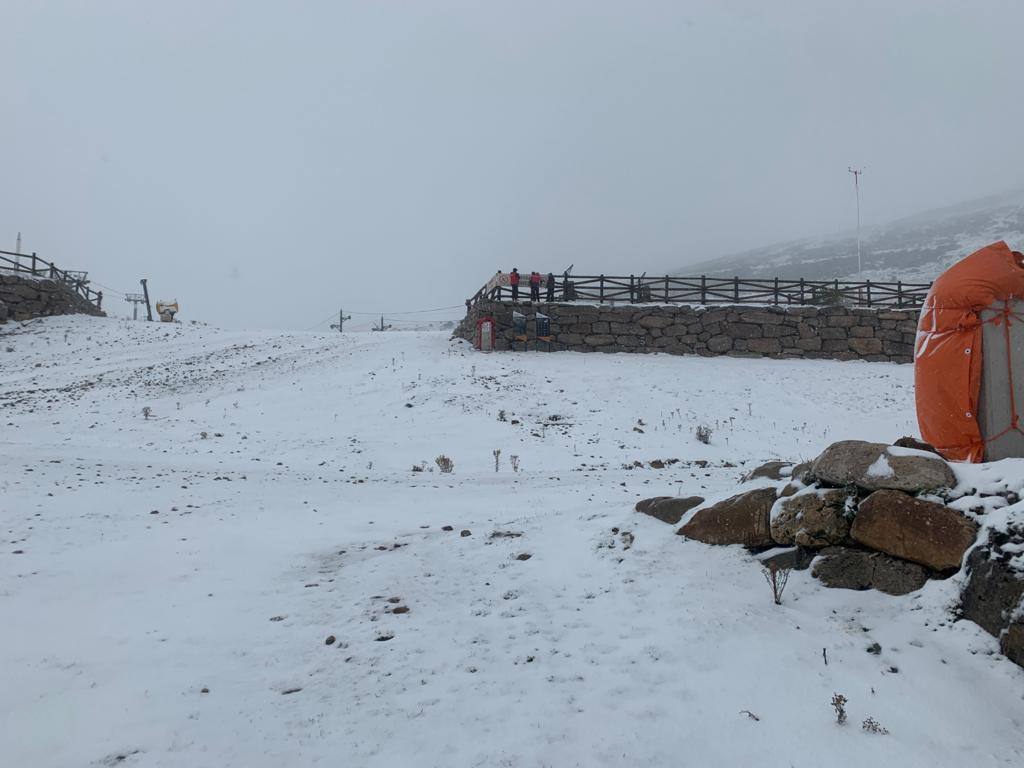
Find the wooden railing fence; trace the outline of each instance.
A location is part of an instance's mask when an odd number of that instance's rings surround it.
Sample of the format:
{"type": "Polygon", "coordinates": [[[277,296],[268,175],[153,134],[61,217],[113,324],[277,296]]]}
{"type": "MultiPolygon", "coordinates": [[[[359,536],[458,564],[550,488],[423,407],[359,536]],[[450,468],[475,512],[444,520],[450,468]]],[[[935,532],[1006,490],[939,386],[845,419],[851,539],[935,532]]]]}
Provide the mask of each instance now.
{"type": "MultiPolygon", "coordinates": [[[[541,301],[611,304],[725,304],[806,305],[817,306],[838,305],[915,310],[923,305],[931,283],[855,281],[817,281],[801,279],[750,279],[740,278],[655,276],[576,276],[562,275],[555,278],[550,286],[545,276],[541,289],[541,301]]],[[[508,275],[499,273],[466,302],[468,308],[482,301],[512,299],[512,289],[508,283],[508,275]]],[[[529,300],[530,294],[527,275],[522,275],[518,293],[519,301],[529,300]]]]}
{"type": "Polygon", "coordinates": [[[27,274],[34,277],[51,279],[61,282],[83,299],[95,305],[97,309],[102,309],[102,291],[95,291],[90,288],[87,272],[66,270],[62,270],[50,262],[38,257],[36,253],[26,254],[21,254],[13,252],[0,251],[0,273],[27,274]]]}

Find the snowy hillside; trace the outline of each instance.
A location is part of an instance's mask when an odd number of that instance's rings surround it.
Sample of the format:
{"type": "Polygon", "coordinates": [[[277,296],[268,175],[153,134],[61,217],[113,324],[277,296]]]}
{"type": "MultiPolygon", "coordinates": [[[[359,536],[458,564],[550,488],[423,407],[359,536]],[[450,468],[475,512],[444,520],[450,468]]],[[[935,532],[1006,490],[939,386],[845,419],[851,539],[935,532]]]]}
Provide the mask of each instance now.
{"type": "MultiPolygon", "coordinates": [[[[863,278],[880,281],[929,282],[954,262],[982,246],[1001,239],[1005,240],[1014,248],[1024,247],[1024,189],[1017,192],[980,199],[948,208],[938,209],[864,230],[862,237],[863,278]]],[[[680,268],[676,273],[682,275],[706,274],[720,276],[805,278],[818,280],[840,278],[857,279],[856,239],[852,233],[845,238],[818,240],[802,240],[765,247],[730,256],[680,268]]]]}
{"type": "Polygon", "coordinates": [[[442,333],[241,333],[202,327],[66,317],[0,327],[0,517],[6,537],[0,560],[3,764],[13,766],[551,766],[1016,766],[1024,764],[1024,671],[996,653],[997,640],[949,613],[957,585],[936,580],[907,597],[823,588],[806,572],[795,572],[779,607],[750,555],[738,547],[710,547],[675,536],[672,527],[632,511],[636,500],[659,494],[731,494],[743,469],[772,458],[807,459],[835,438],[891,440],[915,432],[909,365],[657,356],[514,353],[482,355],[442,333]],[[851,725],[837,727],[830,702],[835,692],[847,696],[851,725]],[[889,735],[864,733],[859,722],[871,716],[889,735]],[[434,460],[443,453],[454,461],[454,472],[441,474],[434,460]],[[698,424],[711,428],[710,446],[693,438],[698,424]]]}

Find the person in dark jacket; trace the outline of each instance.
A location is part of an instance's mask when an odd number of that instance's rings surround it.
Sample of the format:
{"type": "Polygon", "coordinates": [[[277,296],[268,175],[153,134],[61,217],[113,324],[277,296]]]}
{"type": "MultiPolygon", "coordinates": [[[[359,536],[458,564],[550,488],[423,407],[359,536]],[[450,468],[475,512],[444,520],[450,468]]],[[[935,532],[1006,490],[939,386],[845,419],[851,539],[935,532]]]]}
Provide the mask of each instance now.
{"type": "Polygon", "coordinates": [[[546,298],[548,303],[554,303],[555,289],[555,279],[553,273],[549,272],[546,279],[546,298]]]}
{"type": "Polygon", "coordinates": [[[540,302],[540,293],[541,277],[540,272],[532,271],[529,278],[531,297],[531,302],[540,302]]]}
{"type": "Polygon", "coordinates": [[[520,276],[517,268],[513,268],[513,269],[509,276],[509,283],[511,287],[512,295],[512,301],[517,303],[518,299],[519,284],[520,282],[520,276]]]}

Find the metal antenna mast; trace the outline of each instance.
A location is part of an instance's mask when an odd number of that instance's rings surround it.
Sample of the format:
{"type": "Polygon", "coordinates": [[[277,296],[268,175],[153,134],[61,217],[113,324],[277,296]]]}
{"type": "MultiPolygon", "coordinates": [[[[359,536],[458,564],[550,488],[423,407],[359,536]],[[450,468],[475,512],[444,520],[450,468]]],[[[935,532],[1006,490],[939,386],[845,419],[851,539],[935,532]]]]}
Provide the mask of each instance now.
{"type": "Polygon", "coordinates": [[[859,176],[863,174],[864,168],[858,168],[848,167],[848,172],[853,174],[855,182],[855,188],[857,212],[857,249],[858,277],[860,277],[862,269],[861,248],[860,219],[859,181],[859,176]]]}
{"type": "Polygon", "coordinates": [[[339,322],[336,324],[331,324],[330,326],[331,330],[336,329],[340,332],[343,332],[343,325],[345,321],[351,319],[351,315],[344,315],[343,309],[339,309],[339,322]]]}

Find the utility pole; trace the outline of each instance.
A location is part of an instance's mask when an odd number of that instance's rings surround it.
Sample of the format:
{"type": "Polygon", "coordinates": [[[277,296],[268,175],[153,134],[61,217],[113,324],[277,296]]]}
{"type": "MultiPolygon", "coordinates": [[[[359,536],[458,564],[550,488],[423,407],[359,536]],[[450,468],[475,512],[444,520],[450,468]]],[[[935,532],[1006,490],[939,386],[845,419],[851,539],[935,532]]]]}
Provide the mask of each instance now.
{"type": "Polygon", "coordinates": [[[133,304],[133,320],[138,320],[138,305],[146,301],[144,295],[139,293],[129,293],[125,295],[125,301],[133,304]]]}
{"type": "Polygon", "coordinates": [[[140,283],[143,289],[144,302],[146,306],[147,314],[147,321],[153,321],[152,310],[149,298],[147,282],[147,279],[140,279],[140,283]]]}
{"type": "Polygon", "coordinates": [[[344,316],[343,309],[339,309],[339,322],[336,324],[331,324],[330,327],[332,329],[336,329],[340,332],[343,332],[343,325],[345,321],[351,319],[350,315],[344,316]]]}
{"type": "Polygon", "coordinates": [[[860,219],[859,182],[859,177],[864,172],[863,168],[858,168],[848,167],[848,172],[853,174],[855,182],[855,188],[857,212],[857,228],[856,232],[857,242],[858,277],[860,277],[862,269],[861,250],[860,219]]]}

